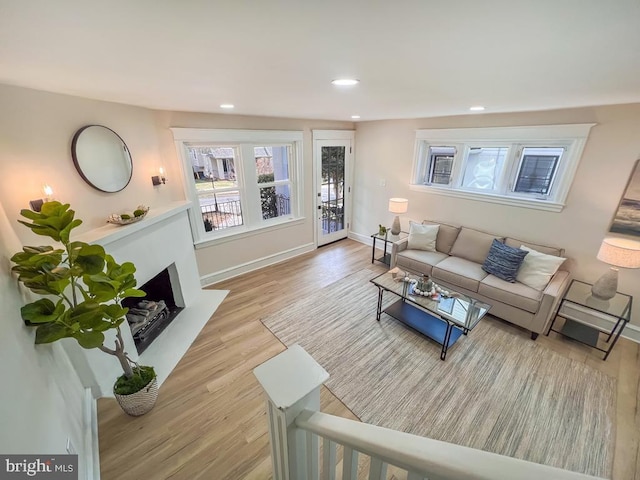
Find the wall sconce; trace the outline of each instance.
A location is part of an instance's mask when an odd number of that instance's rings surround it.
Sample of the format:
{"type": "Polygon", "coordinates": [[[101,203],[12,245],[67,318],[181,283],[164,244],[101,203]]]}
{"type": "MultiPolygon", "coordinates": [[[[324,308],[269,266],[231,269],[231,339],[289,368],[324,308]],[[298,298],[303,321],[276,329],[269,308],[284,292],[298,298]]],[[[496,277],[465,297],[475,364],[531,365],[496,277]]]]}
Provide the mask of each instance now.
{"type": "Polygon", "coordinates": [[[29,204],[32,211],[36,212],[40,212],[43,204],[51,200],[53,193],[52,187],[46,184],[43,187],[43,192],[46,198],[40,199],[30,200],[29,204]]]}
{"type": "Polygon", "coordinates": [[[161,166],[159,169],[159,175],[157,176],[152,176],[151,178],[152,180],[152,184],[155,186],[166,183],[166,179],[163,166],[162,168],[161,166]]]}

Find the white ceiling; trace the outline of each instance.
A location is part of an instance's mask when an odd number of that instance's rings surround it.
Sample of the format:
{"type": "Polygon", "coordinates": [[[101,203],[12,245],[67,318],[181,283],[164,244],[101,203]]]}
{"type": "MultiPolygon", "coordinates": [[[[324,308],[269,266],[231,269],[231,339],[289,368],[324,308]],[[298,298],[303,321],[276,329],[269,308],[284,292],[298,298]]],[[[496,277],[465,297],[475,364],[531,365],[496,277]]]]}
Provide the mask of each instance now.
{"type": "Polygon", "coordinates": [[[466,114],[470,105],[485,105],[488,112],[521,111],[592,105],[640,102],[640,0],[253,0],[0,0],[0,82],[56,92],[159,109],[210,112],[221,112],[220,103],[235,103],[234,114],[349,120],[352,114],[360,114],[363,120],[466,114]],[[358,87],[334,87],[329,80],[347,76],[362,80],[358,87]]]}

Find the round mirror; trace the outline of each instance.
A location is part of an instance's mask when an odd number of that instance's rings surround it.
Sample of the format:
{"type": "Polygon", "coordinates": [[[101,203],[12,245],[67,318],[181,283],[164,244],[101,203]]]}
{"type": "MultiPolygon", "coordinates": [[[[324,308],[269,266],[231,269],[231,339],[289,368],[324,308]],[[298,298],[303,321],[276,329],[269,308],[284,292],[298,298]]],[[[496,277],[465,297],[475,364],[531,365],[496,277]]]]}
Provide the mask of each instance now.
{"type": "Polygon", "coordinates": [[[130,153],[124,141],[113,131],[107,127],[96,125],[88,125],[77,131],[72,140],[72,157],[76,168],[84,180],[93,187],[101,191],[110,193],[120,191],[126,187],[132,178],[132,161],[130,153]]]}

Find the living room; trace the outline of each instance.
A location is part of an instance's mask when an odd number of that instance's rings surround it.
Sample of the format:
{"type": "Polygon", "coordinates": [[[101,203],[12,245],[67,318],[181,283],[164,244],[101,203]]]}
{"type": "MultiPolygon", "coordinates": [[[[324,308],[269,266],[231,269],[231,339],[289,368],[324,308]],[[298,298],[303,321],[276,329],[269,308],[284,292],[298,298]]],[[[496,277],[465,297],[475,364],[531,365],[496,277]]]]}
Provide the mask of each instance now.
{"type": "MultiPolygon", "coordinates": [[[[120,78],[99,69],[114,37],[101,44],[80,22],[85,19],[99,31],[120,12],[113,7],[102,6],[93,11],[73,1],[54,6],[41,2],[39,8],[2,5],[5,39],[0,57],[7,66],[0,80],[2,142],[0,146],[0,215],[3,263],[1,297],[6,317],[2,325],[3,381],[16,387],[2,393],[2,418],[10,425],[3,432],[0,453],[62,452],[69,437],[76,451],[88,455],[83,415],[85,388],[60,345],[34,347],[32,331],[23,327],[19,312],[26,299],[9,274],[9,256],[39,239],[17,224],[20,210],[28,207],[31,200],[42,197],[42,184],[52,185],[54,198],[70,204],[84,222],[80,234],[102,227],[110,214],[129,210],[140,204],[151,206],[151,211],[189,199],[171,128],[302,131],[303,139],[302,192],[313,192],[313,130],[355,130],[350,238],[367,245],[380,224],[390,225],[394,215],[388,211],[389,197],[407,197],[410,206],[402,221],[431,219],[565,249],[573,277],[592,283],[609,268],[595,257],[615,214],[640,153],[640,87],[635,56],[639,43],[637,30],[638,8],[632,1],[605,8],[595,1],[563,9],[550,3],[534,9],[532,2],[525,11],[539,16],[535,25],[542,26],[552,14],[559,18],[552,36],[534,48],[529,44],[502,51],[498,61],[482,55],[468,69],[481,83],[497,82],[495,87],[473,92],[473,81],[439,95],[445,84],[461,81],[464,62],[434,63],[433,74],[450,76],[424,88],[432,90],[423,102],[419,85],[399,83],[397,88],[415,92],[414,105],[402,94],[404,112],[394,111],[393,97],[400,94],[391,87],[388,70],[401,68],[393,63],[376,77],[376,87],[361,93],[373,79],[372,65],[357,72],[347,62],[352,54],[343,54],[339,66],[328,68],[323,78],[310,81],[318,93],[306,107],[297,95],[289,100],[290,109],[280,108],[270,82],[265,81],[263,97],[274,98],[272,103],[250,105],[248,88],[236,98],[221,98],[233,92],[222,88],[208,98],[210,108],[176,107],[185,90],[204,91],[213,80],[194,85],[159,63],[139,62],[142,55],[160,55],[148,38],[162,38],[162,29],[143,17],[143,6],[128,12],[149,30],[143,36],[127,30],[129,44],[113,43],[113,51],[122,57],[122,66],[106,69],[125,72],[120,78]],[[554,125],[593,124],[563,207],[555,212],[429,193],[410,187],[415,161],[416,130],[554,125]],[[92,189],[77,173],[70,155],[71,138],[78,129],[89,124],[107,125],[125,140],[134,161],[133,176],[126,189],[112,195],[92,189]],[[548,80],[532,86],[515,75],[495,74],[497,62],[518,61],[542,61],[548,80]],[[162,86],[175,82],[173,89],[158,91],[168,101],[154,104],[140,92],[117,87],[127,82],[127,70],[140,76],[129,83],[153,90],[155,77],[162,86]],[[333,87],[329,82],[340,74],[356,74],[362,83],[350,90],[333,87]],[[70,43],[96,43],[96,54],[70,55],[66,63],[62,60],[71,50],[70,43]],[[155,187],[150,180],[163,166],[167,183],[155,187]],[[570,20],[583,22],[570,35],[559,26],[570,20]],[[381,101],[365,114],[366,97],[375,98],[378,91],[381,101]],[[224,113],[217,105],[232,100],[236,110],[224,113]],[[467,108],[482,101],[486,112],[470,113],[467,108]],[[137,55],[123,55],[131,43],[140,45],[137,55]],[[91,91],[92,70],[104,77],[91,91]],[[322,110],[322,105],[340,104],[334,112],[322,110]],[[550,82],[565,86],[547,92],[550,82]],[[574,59],[577,65],[566,67],[567,58],[574,59]],[[72,34],[79,27],[81,42],[72,34]]],[[[300,222],[248,236],[194,249],[200,278],[228,279],[231,286],[235,275],[315,251],[315,200],[306,196],[300,222]]],[[[400,11],[381,7],[372,23],[383,29],[385,15],[399,15],[395,33],[411,24],[411,17],[435,18],[453,12],[414,5],[400,11]]],[[[639,270],[622,270],[619,275],[619,290],[634,296],[640,277],[639,270]]],[[[637,301],[624,335],[640,342],[640,313],[637,301]]],[[[339,9],[331,13],[295,8],[298,22],[318,14],[327,22],[339,9]]],[[[235,27],[247,14],[227,5],[221,10],[235,27]]],[[[514,39],[522,11],[504,9],[514,39]]],[[[486,14],[465,3],[469,16],[460,14],[468,28],[474,25],[474,16],[486,14]]],[[[233,53],[239,56],[259,47],[251,40],[233,53]]],[[[340,48],[335,44],[319,64],[327,66],[340,48]]],[[[490,35],[477,48],[500,45],[503,41],[490,35]]],[[[400,51],[401,42],[388,36],[391,52],[400,51]]],[[[352,22],[363,7],[348,6],[349,18],[352,22]]],[[[323,44],[322,29],[311,21],[317,34],[315,46],[323,44]]],[[[279,39],[276,35],[263,40],[275,50],[279,39]]],[[[254,16],[275,14],[264,5],[254,16]]],[[[356,22],[362,34],[370,28],[364,20],[356,22]]],[[[223,303],[221,311],[233,319],[233,312],[223,303]]],[[[259,65],[280,61],[275,54],[259,65]]],[[[416,50],[405,64],[419,61],[416,50]]],[[[288,59],[297,59],[301,53],[293,51],[288,59]]],[[[188,59],[197,64],[201,52],[188,59]]],[[[326,259],[338,271],[342,265],[326,259]]],[[[398,37],[409,43],[416,38],[398,37]]],[[[389,63],[394,54],[382,57],[389,63]]]]}

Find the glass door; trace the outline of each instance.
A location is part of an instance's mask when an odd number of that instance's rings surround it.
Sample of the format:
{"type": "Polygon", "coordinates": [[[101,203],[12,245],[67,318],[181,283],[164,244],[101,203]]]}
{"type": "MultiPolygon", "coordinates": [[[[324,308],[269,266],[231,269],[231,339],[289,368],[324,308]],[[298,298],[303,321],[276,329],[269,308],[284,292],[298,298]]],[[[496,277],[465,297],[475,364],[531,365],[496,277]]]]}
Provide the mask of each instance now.
{"type": "Polygon", "coordinates": [[[350,189],[349,178],[352,150],[351,139],[338,139],[334,140],[314,140],[317,185],[316,190],[317,242],[319,246],[347,237],[349,225],[349,207],[350,189]]]}

